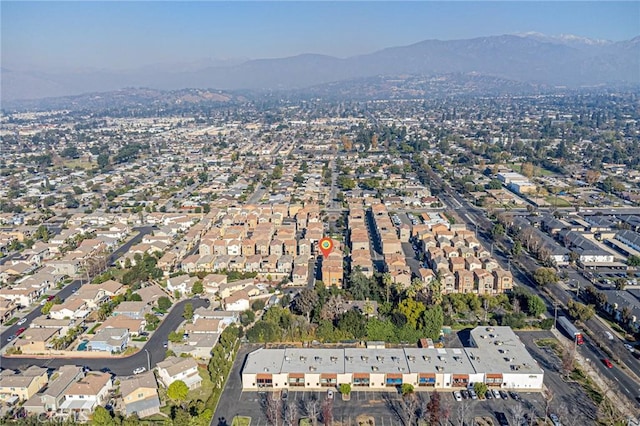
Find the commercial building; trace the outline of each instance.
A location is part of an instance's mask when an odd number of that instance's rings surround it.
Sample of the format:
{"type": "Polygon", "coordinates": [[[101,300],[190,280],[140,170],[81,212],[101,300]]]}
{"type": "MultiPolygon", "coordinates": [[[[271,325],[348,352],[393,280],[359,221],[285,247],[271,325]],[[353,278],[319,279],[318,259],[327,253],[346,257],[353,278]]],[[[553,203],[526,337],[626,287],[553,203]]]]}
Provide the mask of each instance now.
{"type": "Polygon", "coordinates": [[[250,353],[242,373],[243,390],[296,388],[313,389],[332,388],[348,382],[354,389],[391,389],[406,383],[413,385],[418,390],[443,390],[467,387],[481,381],[492,388],[537,391],[542,389],[544,372],[533,359],[515,333],[508,327],[477,327],[471,333],[472,348],[385,348],[378,345],[361,348],[328,349],[316,348],[260,349],[250,353]]]}

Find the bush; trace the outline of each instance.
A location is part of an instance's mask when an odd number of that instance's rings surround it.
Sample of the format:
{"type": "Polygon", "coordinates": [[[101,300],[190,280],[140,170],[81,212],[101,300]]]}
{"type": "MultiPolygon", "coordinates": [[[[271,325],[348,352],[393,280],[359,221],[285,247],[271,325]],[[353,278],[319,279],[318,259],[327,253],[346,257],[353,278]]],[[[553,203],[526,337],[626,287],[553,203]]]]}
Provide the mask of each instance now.
{"type": "Polygon", "coordinates": [[[344,395],[349,395],[351,391],[351,385],[348,383],[344,383],[339,385],[339,392],[344,395]]]}

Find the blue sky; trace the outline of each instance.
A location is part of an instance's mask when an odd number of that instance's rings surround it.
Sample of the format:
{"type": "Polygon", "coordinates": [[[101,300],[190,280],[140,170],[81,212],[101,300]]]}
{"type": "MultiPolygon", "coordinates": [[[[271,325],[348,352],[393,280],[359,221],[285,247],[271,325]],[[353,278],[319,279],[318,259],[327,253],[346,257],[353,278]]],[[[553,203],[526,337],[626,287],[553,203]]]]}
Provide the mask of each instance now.
{"type": "Polygon", "coordinates": [[[364,2],[220,2],[206,1],[184,2],[89,2],[12,2],[0,1],[2,67],[125,69],[160,63],[188,63],[210,58],[265,58],[289,56],[304,53],[318,53],[343,57],[372,52],[382,48],[409,44],[428,39],[445,40],[534,31],[553,35],[562,33],[619,41],[640,35],[640,2],[518,2],[364,2]]]}

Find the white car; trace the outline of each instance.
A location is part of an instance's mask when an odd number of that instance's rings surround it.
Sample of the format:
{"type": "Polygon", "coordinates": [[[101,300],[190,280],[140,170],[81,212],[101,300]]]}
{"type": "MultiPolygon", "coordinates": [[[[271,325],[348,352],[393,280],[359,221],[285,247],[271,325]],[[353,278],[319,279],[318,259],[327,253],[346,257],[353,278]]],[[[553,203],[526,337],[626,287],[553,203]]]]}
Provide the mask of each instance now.
{"type": "Polygon", "coordinates": [[[144,367],[139,367],[133,370],[133,374],[138,374],[142,373],[146,371],[146,368],[144,367]]]}
{"type": "Polygon", "coordinates": [[[499,391],[495,389],[493,389],[492,392],[495,399],[501,399],[501,397],[499,391]]]}
{"type": "Polygon", "coordinates": [[[26,323],[27,321],[27,319],[25,318],[20,319],[17,323],[17,325],[22,325],[26,323]]]}
{"type": "Polygon", "coordinates": [[[459,391],[453,391],[454,399],[459,402],[462,401],[462,396],[460,392],[459,391]]]}
{"type": "Polygon", "coordinates": [[[631,352],[633,352],[636,350],[629,344],[624,344],[624,347],[631,352]]]}

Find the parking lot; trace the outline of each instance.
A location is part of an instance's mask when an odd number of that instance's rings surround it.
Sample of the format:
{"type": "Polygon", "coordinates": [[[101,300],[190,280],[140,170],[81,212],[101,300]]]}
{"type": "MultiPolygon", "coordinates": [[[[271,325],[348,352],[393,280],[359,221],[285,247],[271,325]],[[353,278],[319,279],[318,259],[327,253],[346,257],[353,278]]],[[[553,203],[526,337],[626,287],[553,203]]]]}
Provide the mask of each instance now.
{"type": "MultiPolygon", "coordinates": [[[[373,416],[377,425],[388,426],[404,426],[403,419],[402,397],[394,388],[387,391],[352,391],[350,401],[343,401],[340,394],[334,390],[334,397],[331,401],[333,418],[334,423],[339,423],[343,425],[355,425],[357,417],[361,415],[373,416]]],[[[491,417],[497,425],[496,413],[503,412],[510,421],[516,416],[522,416],[535,413],[540,416],[544,411],[544,402],[540,393],[519,393],[523,400],[519,401],[511,399],[472,400],[467,399],[457,403],[454,399],[451,391],[440,392],[441,400],[441,406],[447,407],[450,413],[450,420],[457,425],[462,417],[469,423],[473,417],[480,416],[491,417]]],[[[264,403],[268,392],[242,392],[237,402],[234,415],[250,416],[252,425],[264,426],[268,425],[264,403]]],[[[302,391],[288,390],[285,399],[279,391],[276,395],[282,405],[295,405],[299,418],[308,416],[308,409],[309,401],[317,401],[319,407],[327,399],[328,391],[302,391]]],[[[430,392],[420,391],[415,393],[416,408],[425,407],[430,398],[430,392]]]]}

